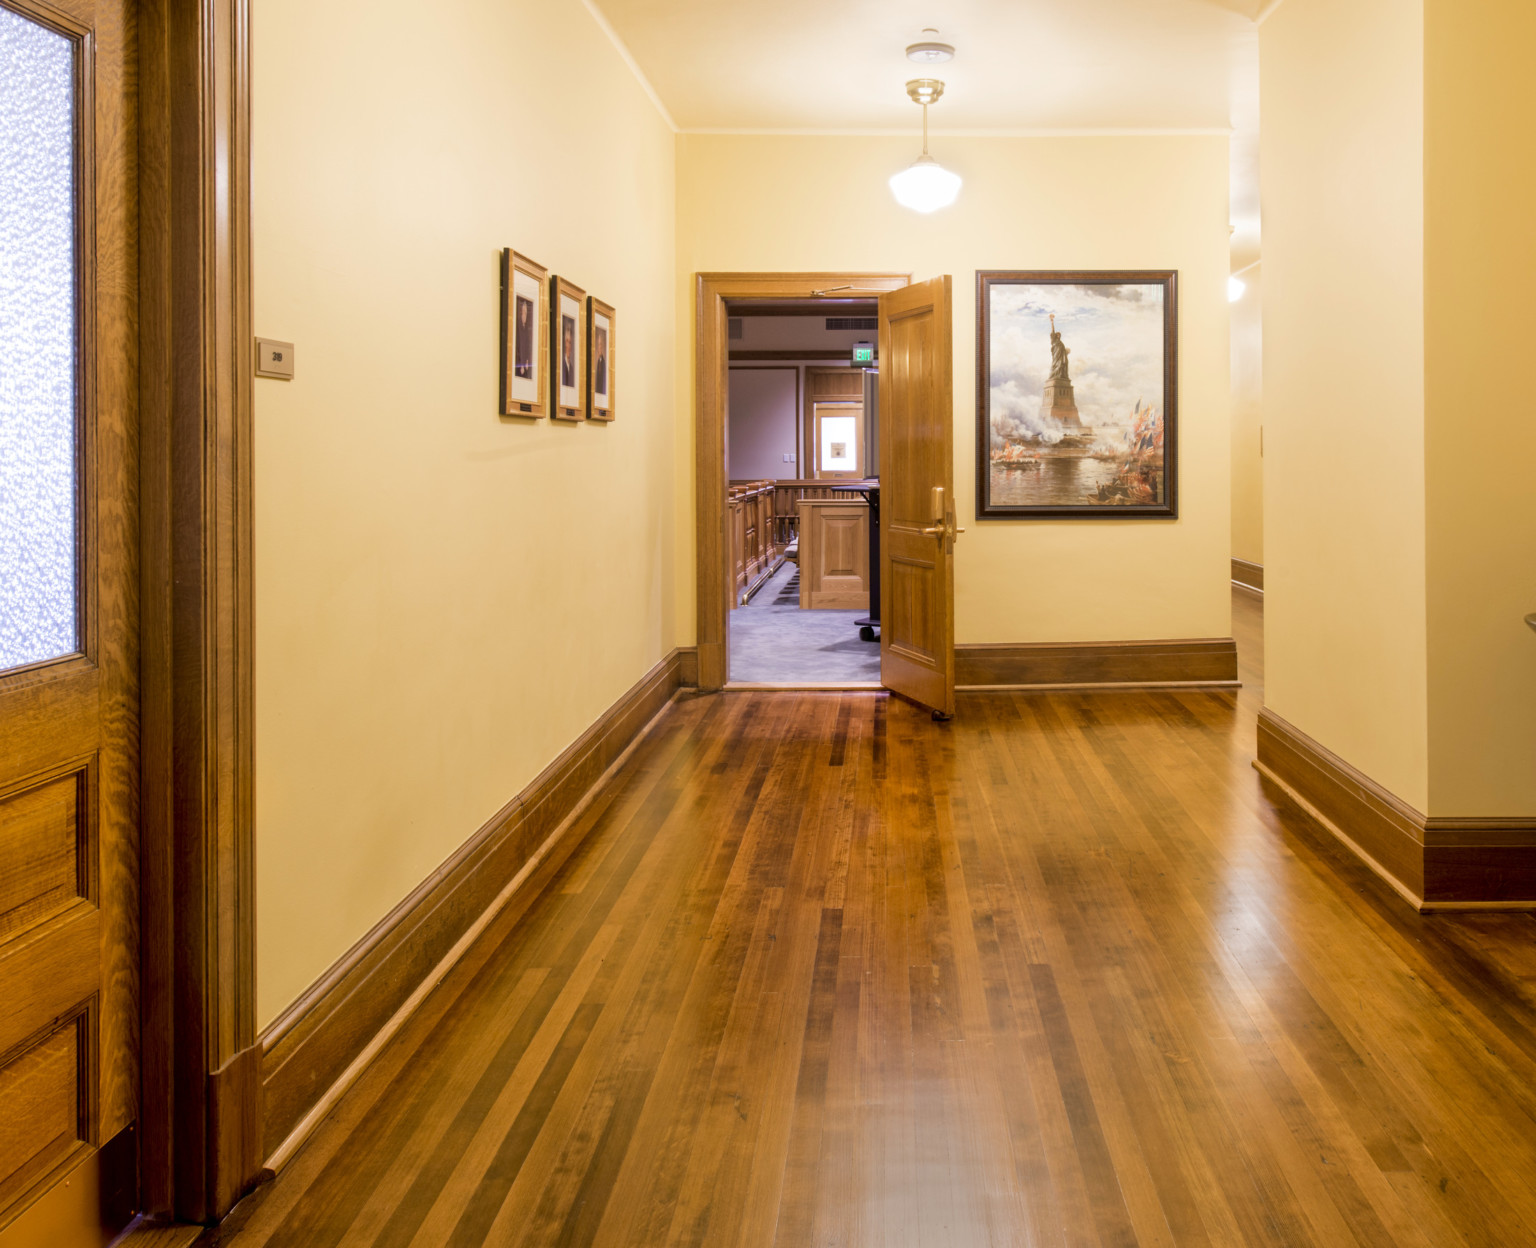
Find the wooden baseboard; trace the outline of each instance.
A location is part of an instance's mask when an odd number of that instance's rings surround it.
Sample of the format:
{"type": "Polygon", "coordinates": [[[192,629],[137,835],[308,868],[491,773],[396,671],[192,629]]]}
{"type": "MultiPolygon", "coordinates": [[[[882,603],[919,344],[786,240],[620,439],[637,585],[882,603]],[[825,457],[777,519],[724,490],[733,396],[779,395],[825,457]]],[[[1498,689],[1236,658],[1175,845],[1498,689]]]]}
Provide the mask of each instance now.
{"type": "Polygon", "coordinates": [[[699,668],[698,652],[696,647],[678,647],[674,652],[678,658],[679,668],[679,683],[682,688],[697,688],[699,668]]]}
{"type": "Polygon", "coordinates": [[[691,649],[672,651],[530,784],[386,916],[261,1034],[262,1156],[271,1158],[344,1076],[355,1077],[359,1056],[375,1052],[380,1033],[398,1026],[405,1008],[425,985],[440,979],[488,910],[514,904],[527,907],[575,846],[570,837],[555,837],[609,769],[682,686],[697,682],[697,657],[691,649]]]}
{"type": "Polygon", "coordinates": [[[750,692],[754,691],[769,692],[880,692],[884,687],[879,681],[845,681],[813,682],[803,681],[781,682],[764,682],[743,681],[726,683],[724,692],[750,692]]]}
{"type": "Polygon", "coordinates": [[[1234,638],[1133,642],[981,644],[956,645],[956,688],[978,690],[1032,689],[1041,691],[1086,688],[1208,687],[1229,688],[1238,686],[1236,648],[1234,638]]]}
{"type": "Polygon", "coordinates": [[[261,1047],[259,1043],[242,1050],[209,1076],[207,1099],[209,1119],[209,1189],[213,1196],[215,1210],[228,1211],[252,1186],[253,1176],[259,1176],[264,1155],[262,1133],[261,1047]]]}
{"type": "Polygon", "coordinates": [[[1256,768],[1419,910],[1536,909],[1536,819],[1427,817],[1267,708],[1259,716],[1256,768]]]}
{"type": "Polygon", "coordinates": [[[1264,586],[1264,569],[1262,565],[1234,557],[1230,559],[1231,567],[1231,578],[1234,583],[1262,593],[1264,586]]]}
{"type": "Polygon", "coordinates": [[[780,552],[769,566],[759,572],[756,577],[751,580],[742,594],[738,607],[746,605],[780,568],[788,558],[785,552],[780,552]]]}

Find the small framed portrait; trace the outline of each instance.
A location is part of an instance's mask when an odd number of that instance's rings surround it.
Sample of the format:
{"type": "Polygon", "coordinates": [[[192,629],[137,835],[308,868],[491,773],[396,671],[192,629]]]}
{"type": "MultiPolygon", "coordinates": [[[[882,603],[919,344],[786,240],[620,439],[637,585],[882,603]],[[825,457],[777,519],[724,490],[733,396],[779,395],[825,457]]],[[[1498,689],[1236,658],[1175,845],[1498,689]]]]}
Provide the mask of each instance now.
{"type": "Polygon", "coordinates": [[[547,414],[544,372],[548,355],[548,273],[544,267],[507,247],[502,253],[501,278],[500,413],[504,415],[538,418],[547,414]]]}
{"type": "Polygon", "coordinates": [[[587,325],[589,420],[610,421],[615,418],[615,360],[614,349],[615,313],[611,306],[593,297],[588,298],[587,325]]]}
{"type": "Polygon", "coordinates": [[[977,518],[1037,517],[1082,518],[1175,518],[1177,514],[1177,273],[1169,270],[1130,271],[982,271],[977,273],[977,518]]]}
{"type": "Polygon", "coordinates": [[[551,416],[557,419],[577,421],[587,419],[587,381],[584,325],[586,296],[584,291],[563,277],[555,276],[550,279],[550,328],[551,416]]]}

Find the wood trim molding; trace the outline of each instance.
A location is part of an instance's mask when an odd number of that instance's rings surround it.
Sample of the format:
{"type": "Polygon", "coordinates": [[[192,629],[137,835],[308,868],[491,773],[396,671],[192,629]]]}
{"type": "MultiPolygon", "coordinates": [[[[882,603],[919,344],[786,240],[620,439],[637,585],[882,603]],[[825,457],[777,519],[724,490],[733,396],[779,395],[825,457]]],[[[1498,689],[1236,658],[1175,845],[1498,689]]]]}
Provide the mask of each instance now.
{"type": "Polygon", "coordinates": [[[677,647],[676,652],[679,664],[679,683],[682,688],[698,688],[698,655],[696,646],[677,647]]]}
{"type": "Polygon", "coordinates": [[[812,349],[737,349],[730,352],[729,359],[731,364],[769,361],[784,362],[803,362],[850,361],[852,356],[851,349],[835,349],[816,348],[812,349]]]}
{"type": "Polygon", "coordinates": [[[728,388],[729,347],[727,299],[814,299],[816,291],[850,286],[857,295],[898,289],[910,283],[910,274],[886,273],[699,273],[695,275],[695,432],[697,643],[698,688],[709,691],[722,688],[727,678],[726,637],[730,579],[726,518],[727,482],[725,400],[728,388]]]}
{"type": "Polygon", "coordinates": [[[1238,558],[1231,557],[1231,580],[1238,585],[1262,593],[1264,588],[1264,569],[1262,565],[1238,558]]]}
{"type": "Polygon", "coordinates": [[[1429,818],[1266,707],[1259,714],[1255,767],[1418,910],[1536,909],[1536,818],[1429,818]]]}
{"type": "Polygon", "coordinates": [[[736,303],[731,309],[733,317],[744,318],[824,316],[830,318],[870,318],[878,316],[878,300],[845,300],[834,297],[820,299],[809,299],[793,303],[783,302],[753,304],[749,301],[736,303]]]}
{"type": "Polygon", "coordinates": [[[211,0],[195,6],[145,0],[138,7],[139,102],[142,671],[141,952],[141,1202],[145,1212],[195,1223],[217,1220],[255,1182],[260,1163],[252,1124],[259,1120],[258,1084],[250,1075],[255,1029],[252,676],[252,450],[253,352],[250,195],[249,14],[247,0],[211,0]]]}
{"type": "Polygon", "coordinates": [[[1238,688],[1236,647],[1234,638],[1129,642],[964,644],[956,645],[956,689],[983,690],[1059,690],[1081,688],[1146,688],[1153,687],[1238,688]]]}
{"type": "Polygon", "coordinates": [[[342,1091],[349,1085],[490,919],[510,907],[529,907],[577,845],[566,833],[599,785],[688,681],[694,651],[678,649],[667,655],[536,778],[388,914],[264,1031],[260,1039],[260,1081],[265,1106],[261,1151],[271,1169],[280,1167],[342,1091]]]}

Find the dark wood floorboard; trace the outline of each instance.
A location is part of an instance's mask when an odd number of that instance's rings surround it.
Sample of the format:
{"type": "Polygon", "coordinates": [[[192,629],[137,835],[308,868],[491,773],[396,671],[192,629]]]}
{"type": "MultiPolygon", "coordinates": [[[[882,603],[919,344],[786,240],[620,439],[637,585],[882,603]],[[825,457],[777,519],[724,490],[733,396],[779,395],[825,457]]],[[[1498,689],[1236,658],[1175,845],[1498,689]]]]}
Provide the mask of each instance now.
{"type": "Polygon", "coordinates": [[[494,923],[284,1171],[205,1240],[238,1248],[484,1245],[971,1245],[1505,1248],[1536,1244],[1536,929],[1531,915],[1417,916],[1250,768],[1262,688],[1262,600],[1234,591],[1242,691],[963,695],[950,725],[882,694],[730,693],[677,702],[582,818],[582,843],[550,890],[517,924],[494,923]]]}

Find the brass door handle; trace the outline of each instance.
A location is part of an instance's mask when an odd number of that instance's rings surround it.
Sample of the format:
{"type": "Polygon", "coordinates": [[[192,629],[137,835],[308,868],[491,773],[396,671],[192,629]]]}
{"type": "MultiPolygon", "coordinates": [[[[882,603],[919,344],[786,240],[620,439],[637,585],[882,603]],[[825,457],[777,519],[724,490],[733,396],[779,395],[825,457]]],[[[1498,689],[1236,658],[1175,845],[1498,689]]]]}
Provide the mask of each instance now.
{"type": "Polygon", "coordinates": [[[952,539],[966,530],[955,526],[952,511],[947,508],[945,487],[935,485],[931,491],[932,516],[936,523],[920,530],[923,535],[929,536],[946,537],[952,539]]]}

